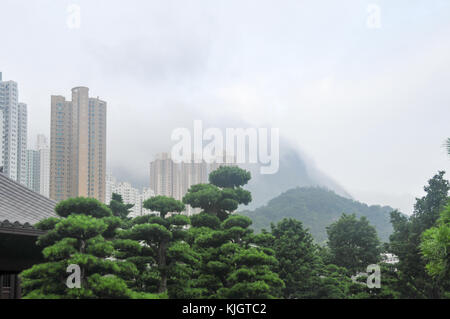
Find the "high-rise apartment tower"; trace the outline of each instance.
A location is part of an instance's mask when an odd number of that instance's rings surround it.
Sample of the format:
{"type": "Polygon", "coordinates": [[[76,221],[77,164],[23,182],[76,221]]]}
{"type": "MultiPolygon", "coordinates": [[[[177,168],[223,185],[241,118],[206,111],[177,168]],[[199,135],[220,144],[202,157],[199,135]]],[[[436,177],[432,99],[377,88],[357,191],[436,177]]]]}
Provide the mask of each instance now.
{"type": "Polygon", "coordinates": [[[68,101],[62,96],[51,96],[51,132],[50,155],[50,198],[58,201],[72,197],[82,196],[96,198],[104,203],[105,197],[106,157],[106,103],[98,98],[90,98],[88,87],[77,87],[72,89],[72,100],[68,101]]]}
{"type": "Polygon", "coordinates": [[[4,174],[10,178],[26,186],[27,179],[26,165],[27,157],[27,105],[23,103],[19,103],[19,99],[18,84],[13,81],[3,81],[1,71],[0,73],[0,111],[2,114],[0,118],[3,118],[1,126],[2,130],[0,137],[2,146],[0,147],[2,156],[2,165],[4,174]]]}

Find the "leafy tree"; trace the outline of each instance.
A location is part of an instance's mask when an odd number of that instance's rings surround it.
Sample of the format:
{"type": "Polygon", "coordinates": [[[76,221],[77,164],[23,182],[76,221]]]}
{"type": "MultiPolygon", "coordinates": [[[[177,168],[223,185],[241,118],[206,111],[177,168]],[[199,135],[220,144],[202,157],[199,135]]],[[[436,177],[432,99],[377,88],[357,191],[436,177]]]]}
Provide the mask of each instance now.
{"type": "Polygon", "coordinates": [[[397,299],[401,296],[398,289],[399,283],[399,278],[397,270],[395,265],[383,263],[382,262],[378,264],[379,268],[380,266],[381,284],[379,288],[369,288],[367,285],[367,281],[368,277],[364,275],[359,277],[356,285],[350,285],[347,294],[347,298],[354,299],[397,299]]]}
{"type": "MultiPolygon", "coordinates": [[[[381,288],[367,288],[367,276],[362,275],[357,278],[355,283],[352,278],[356,273],[343,267],[339,267],[331,262],[333,257],[329,248],[325,246],[323,247],[319,246],[317,251],[320,263],[319,277],[319,281],[314,289],[314,298],[327,299],[394,299],[399,298],[398,285],[399,280],[397,271],[395,265],[387,264],[383,262],[378,263],[381,270],[381,288]]],[[[366,269],[360,272],[365,273],[366,269]]]]}
{"type": "MultiPolygon", "coordinates": [[[[381,288],[369,288],[367,285],[367,276],[359,274],[354,283],[352,277],[357,274],[350,270],[331,263],[332,255],[327,247],[319,247],[319,255],[321,259],[321,267],[319,271],[320,279],[314,290],[314,298],[327,299],[396,299],[400,297],[399,288],[399,281],[398,272],[395,265],[379,262],[381,277],[381,288]]],[[[365,269],[360,273],[365,273],[365,269]]]]}
{"type": "Polygon", "coordinates": [[[368,220],[364,216],[358,220],[354,214],[350,215],[343,214],[339,220],[327,227],[328,239],[329,237],[328,245],[330,249],[332,263],[338,266],[343,267],[354,273],[365,270],[368,265],[378,263],[380,254],[379,242],[375,228],[369,224],[368,220]]]}
{"type": "Polygon", "coordinates": [[[447,138],[446,143],[445,141],[446,150],[447,148],[447,152],[450,156],[450,138],[447,138]]]}
{"type": "Polygon", "coordinates": [[[418,199],[417,198],[412,218],[414,231],[421,232],[424,230],[434,226],[440,215],[442,208],[446,205],[448,198],[448,193],[450,189],[450,182],[444,178],[445,171],[441,171],[430,180],[428,185],[423,188],[428,195],[418,199]]]}
{"type": "Polygon", "coordinates": [[[392,253],[398,256],[399,260],[398,267],[401,285],[402,298],[439,298],[441,295],[442,288],[437,280],[432,278],[426,271],[420,248],[422,233],[435,225],[439,217],[440,212],[448,200],[448,192],[450,189],[450,185],[448,181],[444,179],[445,172],[441,171],[432,178],[424,188],[426,195],[417,199],[412,216],[408,218],[396,211],[391,213],[391,222],[394,228],[394,232],[390,237],[390,245],[392,253]]]}
{"type": "Polygon", "coordinates": [[[121,195],[113,192],[111,200],[109,205],[108,205],[111,210],[113,214],[113,216],[116,216],[122,219],[127,219],[131,209],[132,208],[134,207],[134,204],[125,204],[121,195]]]}
{"type": "Polygon", "coordinates": [[[273,238],[271,247],[275,252],[275,256],[279,263],[276,269],[278,274],[285,284],[285,288],[283,291],[284,298],[291,299],[317,298],[316,288],[320,280],[319,273],[321,261],[317,251],[318,249],[315,244],[311,235],[303,226],[302,222],[292,219],[284,219],[276,225],[271,224],[271,231],[273,238]]]}
{"type": "Polygon", "coordinates": [[[211,184],[221,188],[233,188],[240,187],[247,184],[251,177],[251,173],[240,168],[236,166],[223,166],[218,169],[210,173],[209,177],[209,181],[211,184]]]}
{"type": "Polygon", "coordinates": [[[319,280],[314,291],[315,298],[350,299],[391,299],[398,298],[399,294],[396,288],[398,280],[395,268],[391,265],[379,263],[381,249],[375,228],[369,224],[368,220],[364,216],[358,220],[355,215],[349,215],[343,214],[340,219],[328,227],[327,230],[329,237],[328,247],[320,247],[318,251],[321,267],[319,271],[319,280]],[[369,288],[367,285],[367,276],[360,274],[366,272],[367,266],[372,264],[377,264],[380,266],[382,275],[382,283],[381,288],[369,288]],[[352,276],[358,275],[354,283],[352,276]]]}
{"type": "Polygon", "coordinates": [[[221,185],[225,183],[222,177],[217,174],[223,170],[226,175],[235,182],[227,183],[234,186],[230,188],[222,188],[214,184],[199,184],[191,186],[187,194],[183,198],[183,202],[195,208],[200,208],[204,211],[217,217],[222,221],[228,218],[229,214],[236,210],[240,204],[247,205],[251,200],[251,193],[241,187],[245,184],[237,185],[236,181],[243,180],[239,172],[235,170],[231,171],[228,169],[237,167],[220,167],[219,169],[211,173],[216,177],[210,180],[219,180],[219,184],[221,185]]]}
{"type": "Polygon", "coordinates": [[[333,264],[322,264],[320,271],[319,279],[320,279],[314,291],[314,298],[319,299],[343,299],[351,297],[350,292],[351,287],[361,289],[361,288],[352,282],[350,272],[346,269],[333,264]]]}
{"type": "Polygon", "coordinates": [[[248,204],[251,200],[251,194],[242,188],[250,178],[250,173],[237,167],[221,167],[210,174],[210,184],[200,184],[192,186],[184,197],[183,202],[195,208],[201,208],[202,212],[191,217],[192,226],[189,231],[188,242],[200,257],[200,261],[193,276],[192,287],[199,298],[267,298],[280,297],[284,284],[273,270],[277,263],[273,250],[267,246],[263,236],[255,236],[250,228],[251,221],[248,217],[232,214],[239,204],[248,204]]]}
{"type": "Polygon", "coordinates": [[[144,203],[144,207],[153,211],[159,212],[161,218],[164,219],[168,213],[177,213],[181,212],[185,209],[185,205],[180,201],[174,199],[174,198],[163,196],[157,196],[147,199],[144,203]]]}
{"type": "Polygon", "coordinates": [[[442,288],[440,295],[450,299],[450,202],[443,210],[436,226],[425,231],[422,236],[422,242],[420,248],[425,260],[427,261],[426,268],[428,274],[434,278],[438,282],[438,286],[442,288]]]}
{"type": "Polygon", "coordinates": [[[201,298],[271,298],[280,296],[283,283],[272,270],[277,263],[273,251],[265,246],[261,236],[254,236],[252,231],[249,227],[252,221],[246,217],[234,214],[221,223],[216,216],[203,212],[197,215],[192,216],[192,227],[189,232],[188,241],[199,255],[201,260],[197,267],[192,286],[201,298]]]}
{"type": "Polygon", "coordinates": [[[123,298],[156,297],[151,295],[138,295],[126,285],[126,280],[132,280],[137,273],[136,267],[132,263],[113,260],[115,251],[111,240],[106,238],[112,238],[116,228],[120,225],[120,218],[112,216],[111,210],[105,205],[94,199],[78,197],[60,202],[55,209],[60,218],[49,218],[38,223],[36,227],[47,232],[38,239],[37,244],[43,248],[43,254],[46,261],[22,272],[21,277],[25,298],[123,298]],[[81,271],[81,288],[68,288],[65,283],[69,275],[66,271],[68,266],[73,264],[79,266],[81,271]]]}
{"type": "MultiPolygon", "coordinates": [[[[183,275],[186,280],[186,273],[193,272],[189,265],[196,262],[196,256],[187,243],[183,241],[186,233],[185,228],[189,223],[189,219],[186,215],[177,214],[184,210],[184,204],[170,197],[162,196],[157,196],[146,200],[144,203],[144,207],[153,211],[159,212],[160,216],[153,215],[147,215],[136,217],[131,221],[132,227],[121,232],[119,236],[125,240],[118,243],[121,247],[122,256],[136,265],[139,271],[139,281],[137,282],[139,291],[165,293],[168,291],[168,281],[176,286],[181,284],[177,277],[183,275]],[[137,247],[135,243],[142,243],[141,247],[137,247]],[[171,212],[171,216],[167,215],[171,212]]],[[[172,287],[169,287],[169,294],[171,293],[172,287]]]]}

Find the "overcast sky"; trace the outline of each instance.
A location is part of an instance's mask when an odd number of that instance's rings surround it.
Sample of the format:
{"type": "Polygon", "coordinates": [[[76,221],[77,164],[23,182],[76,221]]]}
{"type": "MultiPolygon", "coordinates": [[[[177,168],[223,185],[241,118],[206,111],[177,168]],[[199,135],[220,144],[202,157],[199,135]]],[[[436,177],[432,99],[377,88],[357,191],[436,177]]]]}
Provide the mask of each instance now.
{"type": "Polygon", "coordinates": [[[281,136],[289,140],[312,159],[317,167],[339,183],[358,200],[398,207],[410,214],[414,197],[423,195],[422,186],[439,170],[450,170],[450,161],[442,145],[450,133],[450,2],[445,0],[327,1],[229,1],[208,0],[200,1],[105,1],[0,0],[0,68],[4,80],[16,80],[19,84],[20,100],[29,105],[29,140],[33,145],[37,133],[49,134],[50,112],[50,94],[70,96],[70,89],[75,86],[88,86],[91,94],[108,102],[108,163],[113,172],[129,174],[131,180],[147,180],[150,159],[158,152],[170,150],[172,130],[177,127],[192,127],[193,119],[202,119],[206,125],[220,122],[222,117],[248,122],[250,126],[279,127],[281,136]],[[73,4],[79,5],[81,16],[79,28],[70,28],[68,8],[73,4]],[[380,9],[380,20],[374,15],[372,3],[380,9]]]}

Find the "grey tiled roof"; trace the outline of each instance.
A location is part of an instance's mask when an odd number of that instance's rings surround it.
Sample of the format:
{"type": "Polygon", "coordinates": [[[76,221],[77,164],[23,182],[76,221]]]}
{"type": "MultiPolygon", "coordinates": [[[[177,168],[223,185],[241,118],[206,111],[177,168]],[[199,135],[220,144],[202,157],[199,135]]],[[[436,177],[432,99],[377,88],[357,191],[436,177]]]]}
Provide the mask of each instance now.
{"type": "Polygon", "coordinates": [[[57,217],[54,211],[54,209],[56,202],[31,190],[0,173],[0,224],[6,220],[13,224],[17,222],[23,225],[27,223],[33,225],[43,219],[50,217],[57,217]]]}

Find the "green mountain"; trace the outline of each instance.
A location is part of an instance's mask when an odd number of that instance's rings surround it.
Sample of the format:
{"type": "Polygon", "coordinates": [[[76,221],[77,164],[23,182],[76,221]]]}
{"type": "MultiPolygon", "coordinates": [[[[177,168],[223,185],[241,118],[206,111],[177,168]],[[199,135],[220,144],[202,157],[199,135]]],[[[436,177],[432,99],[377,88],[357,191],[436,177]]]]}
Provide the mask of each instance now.
{"type": "Polygon", "coordinates": [[[375,226],[379,237],[382,242],[387,242],[392,231],[392,226],[390,223],[390,213],[393,209],[387,206],[382,207],[377,205],[371,206],[338,195],[332,191],[323,188],[315,187],[297,187],[287,191],[269,201],[266,205],[258,208],[252,211],[242,211],[240,213],[249,217],[253,220],[253,227],[257,232],[264,228],[270,231],[270,223],[275,223],[285,218],[293,218],[302,221],[304,225],[308,228],[315,239],[318,243],[322,243],[327,240],[326,227],[339,218],[343,213],[350,214],[356,214],[357,217],[366,216],[371,225],[375,226]]]}

